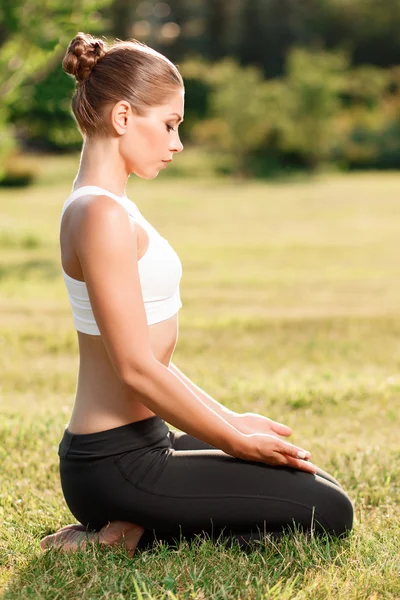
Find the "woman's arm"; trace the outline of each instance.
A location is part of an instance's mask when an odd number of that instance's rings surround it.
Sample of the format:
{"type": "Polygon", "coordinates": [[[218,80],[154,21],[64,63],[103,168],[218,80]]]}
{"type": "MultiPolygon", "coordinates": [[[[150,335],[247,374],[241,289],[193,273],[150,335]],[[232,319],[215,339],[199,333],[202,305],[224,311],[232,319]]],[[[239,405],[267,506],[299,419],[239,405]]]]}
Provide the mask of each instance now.
{"type": "Polygon", "coordinates": [[[203,390],[191,381],[187,376],[182,373],[177,366],[170,362],[169,369],[204,403],[227,422],[236,427],[234,420],[238,416],[236,412],[232,411],[225,407],[215,400],[203,390]]]}
{"type": "Polygon", "coordinates": [[[247,412],[243,414],[232,411],[220,404],[195,384],[179,370],[177,366],[170,362],[169,368],[195,395],[211,409],[231,425],[236,428],[239,432],[247,434],[258,433],[264,433],[276,436],[289,436],[292,432],[291,428],[261,415],[247,412]]]}

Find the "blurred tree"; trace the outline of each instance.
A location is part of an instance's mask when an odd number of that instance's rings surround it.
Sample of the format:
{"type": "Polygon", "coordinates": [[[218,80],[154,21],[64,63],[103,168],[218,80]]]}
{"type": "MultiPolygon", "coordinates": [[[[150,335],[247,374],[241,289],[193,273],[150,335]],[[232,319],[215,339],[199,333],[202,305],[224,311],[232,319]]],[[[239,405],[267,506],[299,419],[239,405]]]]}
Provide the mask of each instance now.
{"type": "Polygon", "coordinates": [[[338,125],[343,133],[343,141],[337,148],[335,152],[335,158],[345,164],[350,168],[368,168],[391,169],[400,167],[400,72],[399,68],[385,70],[366,66],[354,69],[348,73],[344,95],[346,102],[345,108],[342,112],[338,125]]]}
{"type": "Polygon", "coordinates": [[[98,9],[109,4],[111,0],[70,0],[65,6],[57,0],[2,0],[0,11],[0,94],[4,102],[17,99],[16,91],[20,85],[29,79],[33,83],[37,82],[59,62],[63,55],[69,40],[80,30],[101,31],[103,27],[98,9]]]}
{"type": "MultiPolygon", "coordinates": [[[[240,13],[240,31],[237,43],[236,54],[240,60],[241,64],[247,65],[252,64],[262,67],[265,59],[264,51],[265,47],[265,29],[269,24],[262,19],[261,6],[260,0],[255,0],[252,2],[242,2],[240,13]]],[[[284,3],[288,0],[281,0],[284,3]]]]}
{"type": "MultiPolygon", "coordinates": [[[[235,173],[239,176],[250,174],[249,163],[249,154],[261,145],[271,129],[274,122],[274,117],[268,109],[268,88],[261,71],[255,67],[249,67],[241,68],[233,59],[226,59],[213,65],[202,65],[203,75],[212,88],[209,98],[210,116],[194,125],[192,133],[194,139],[215,149],[227,151],[233,156],[235,173]]],[[[189,72],[189,67],[184,72],[189,72]]]]}
{"type": "Polygon", "coordinates": [[[226,45],[225,41],[227,20],[227,7],[228,3],[224,0],[205,0],[206,17],[207,27],[206,32],[208,40],[209,56],[212,60],[217,60],[226,55],[226,45]]]}
{"type": "Polygon", "coordinates": [[[155,2],[153,13],[153,25],[157,32],[152,41],[157,49],[168,56],[172,61],[180,63],[187,52],[191,43],[196,37],[204,32],[199,16],[197,2],[187,2],[187,0],[168,0],[165,2],[155,2]]]}
{"type": "Polygon", "coordinates": [[[320,2],[310,19],[310,28],[324,41],[326,48],[340,47],[349,49],[352,62],[356,65],[365,64],[387,67],[398,63],[400,52],[400,38],[398,34],[400,26],[400,0],[337,0],[327,0],[320,2]]]}
{"type": "Polygon", "coordinates": [[[346,70],[349,65],[348,57],[341,53],[329,53],[323,52],[315,53],[302,49],[294,49],[288,54],[287,67],[287,74],[285,80],[285,91],[282,95],[282,115],[278,123],[282,136],[282,149],[299,152],[305,159],[310,168],[314,170],[320,165],[328,161],[336,142],[335,120],[339,115],[341,108],[340,96],[345,84],[346,70]]]}
{"type": "Polygon", "coordinates": [[[137,13],[137,8],[140,3],[140,0],[113,0],[112,2],[108,2],[106,7],[102,12],[109,22],[112,34],[121,39],[127,39],[133,37],[132,27],[138,16],[137,13]]]}
{"type": "MultiPolygon", "coordinates": [[[[17,134],[13,114],[26,115],[28,123],[32,106],[35,102],[35,90],[50,72],[61,70],[61,61],[70,39],[80,30],[101,31],[104,25],[98,9],[109,4],[110,0],[71,0],[64,4],[56,0],[2,0],[0,7],[0,96],[2,100],[0,115],[0,136],[3,143],[5,139],[11,140],[17,134]]],[[[65,75],[65,90],[63,101],[70,96],[73,82],[65,75]]],[[[54,94],[54,89],[41,99],[43,103],[51,102],[54,94]]],[[[0,164],[0,177],[5,168],[6,158],[3,154],[0,164]]],[[[16,144],[8,143],[9,151],[14,148],[16,144]]]]}
{"type": "MultiPolygon", "coordinates": [[[[192,0],[188,2],[181,0],[165,0],[172,10],[171,19],[179,24],[180,30],[176,37],[170,39],[162,46],[174,61],[181,61],[183,56],[197,51],[210,60],[217,60],[230,55],[243,65],[254,64],[262,67],[267,78],[283,75],[287,54],[291,47],[306,47],[311,50],[318,48],[330,50],[346,49],[355,65],[370,64],[383,67],[397,64],[400,53],[400,38],[397,33],[400,28],[400,0],[345,0],[192,0]],[[206,27],[196,27],[199,21],[203,22],[206,27]]],[[[154,0],[140,4],[158,5],[158,0],[154,0]]]]}

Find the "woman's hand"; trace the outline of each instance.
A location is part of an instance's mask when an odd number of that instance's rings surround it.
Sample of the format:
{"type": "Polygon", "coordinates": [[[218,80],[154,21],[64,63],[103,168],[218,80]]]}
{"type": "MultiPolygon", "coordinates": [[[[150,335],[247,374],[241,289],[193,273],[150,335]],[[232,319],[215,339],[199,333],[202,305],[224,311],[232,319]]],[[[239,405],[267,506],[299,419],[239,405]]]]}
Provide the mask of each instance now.
{"type": "Polygon", "coordinates": [[[287,442],[275,436],[255,433],[256,434],[242,434],[239,445],[233,449],[232,455],[243,460],[260,462],[275,466],[284,466],[302,470],[309,473],[316,474],[317,468],[309,460],[311,455],[308,451],[287,442]]]}
{"type": "Polygon", "coordinates": [[[274,421],[268,418],[258,414],[249,412],[242,414],[235,413],[231,420],[231,424],[242,433],[246,434],[259,433],[263,433],[277,437],[286,436],[291,435],[292,431],[290,427],[274,421]]]}

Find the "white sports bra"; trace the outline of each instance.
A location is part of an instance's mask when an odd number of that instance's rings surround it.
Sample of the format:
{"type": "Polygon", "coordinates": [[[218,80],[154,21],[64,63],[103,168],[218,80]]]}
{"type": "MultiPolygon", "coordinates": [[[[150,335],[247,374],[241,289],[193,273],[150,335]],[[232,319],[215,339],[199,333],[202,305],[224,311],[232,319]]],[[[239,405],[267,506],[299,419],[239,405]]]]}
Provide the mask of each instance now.
{"type": "MultiPolygon", "coordinates": [[[[68,206],[77,198],[84,195],[105,195],[114,199],[125,207],[131,219],[139,224],[148,233],[149,241],[147,250],[143,257],[138,260],[138,268],[148,326],[167,319],[177,313],[182,305],[180,297],[179,285],[182,274],[182,267],[178,256],[171,246],[141,214],[136,205],[125,196],[120,197],[108,191],[97,186],[84,186],[73,191],[64,204],[61,214],[61,219],[68,206]]],[[[72,278],[61,267],[72,309],[75,328],[81,332],[93,335],[101,335],[94,317],[87,289],[86,283],[72,278]]]]}

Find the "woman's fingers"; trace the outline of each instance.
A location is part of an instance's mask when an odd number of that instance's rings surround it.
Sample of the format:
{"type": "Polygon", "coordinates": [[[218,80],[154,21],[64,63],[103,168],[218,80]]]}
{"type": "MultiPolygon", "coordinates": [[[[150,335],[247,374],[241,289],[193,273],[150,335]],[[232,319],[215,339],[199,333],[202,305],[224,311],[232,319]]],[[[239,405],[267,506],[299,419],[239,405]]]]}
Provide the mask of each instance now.
{"type": "Polygon", "coordinates": [[[317,469],[313,464],[308,461],[311,455],[308,451],[284,441],[280,441],[277,445],[277,452],[278,450],[280,459],[279,464],[291,467],[315,474],[317,469]]]}
{"type": "Polygon", "coordinates": [[[282,466],[286,466],[307,472],[312,474],[316,474],[318,468],[314,464],[308,461],[303,460],[294,458],[287,456],[281,455],[282,460],[283,458],[282,466]]]}
{"type": "Polygon", "coordinates": [[[285,455],[289,456],[293,458],[304,460],[308,460],[311,456],[310,452],[307,451],[301,448],[289,443],[282,440],[279,440],[276,447],[277,451],[285,455]]]}
{"type": "Polygon", "coordinates": [[[282,436],[288,436],[292,434],[292,429],[289,427],[283,424],[273,421],[271,421],[271,429],[276,433],[282,436]]]}
{"type": "Polygon", "coordinates": [[[236,456],[245,460],[254,460],[273,465],[288,465],[312,473],[316,473],[316,467],[308,462],[311,456],[310,452],[300,447],[294,445],[270,434],[245,434],[243,437],[246,442],[246,446],[236,456]]]}

